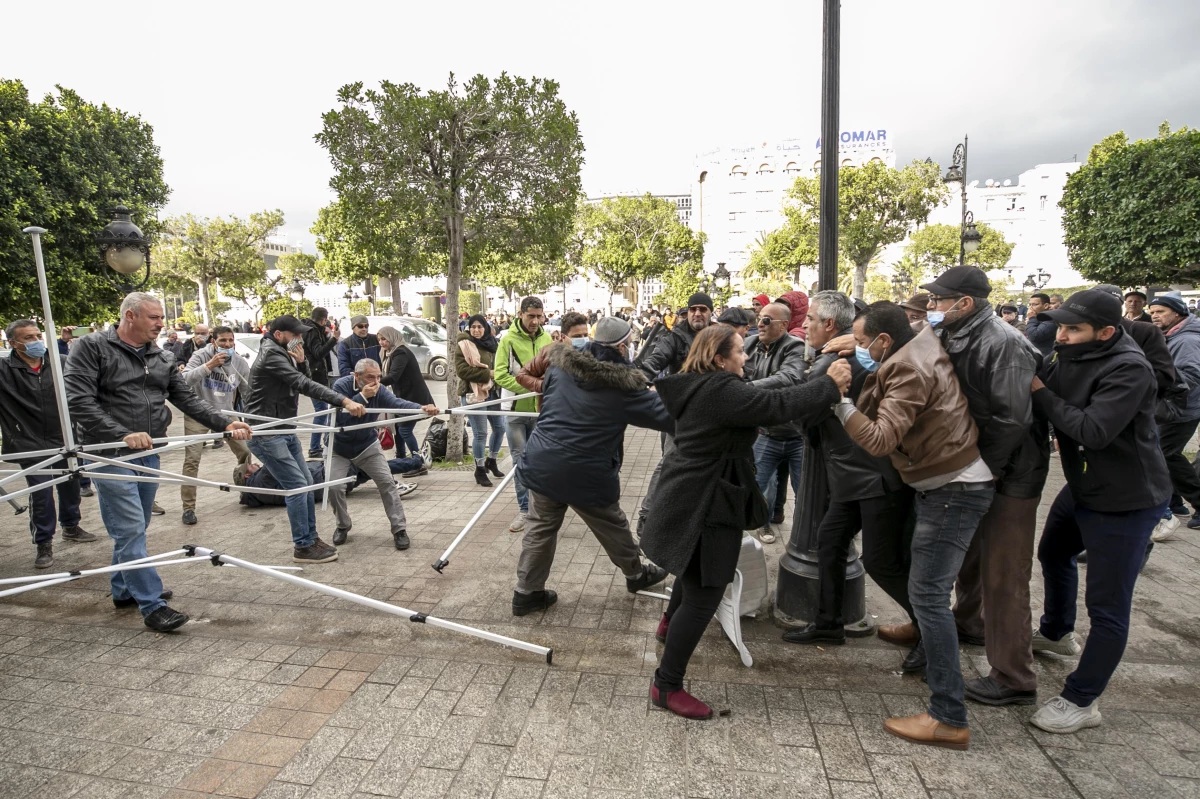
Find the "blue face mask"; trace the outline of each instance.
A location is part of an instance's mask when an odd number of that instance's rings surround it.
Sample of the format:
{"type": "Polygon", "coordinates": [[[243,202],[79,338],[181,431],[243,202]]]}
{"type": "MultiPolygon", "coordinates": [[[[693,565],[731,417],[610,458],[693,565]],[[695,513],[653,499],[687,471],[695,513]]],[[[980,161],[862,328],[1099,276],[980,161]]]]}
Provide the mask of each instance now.
{"type": "Polygon", "coordinates": [[[856,359],[863,368],[869,373],[873,373],[878,370],[880,363],[874,360],[870,353],[870,348],[878,338],[878,337],[867,347],[856,346],[855,351],[856,359]]]}
{"type": "Polygon", "coordinates": [[[38,340],[24,344],[24,353],[28,358],[41,359],[47,354],[47,347],[43,340],[38,340]]]}
{"type": "Polygon", "coordinates": [[[571,345],[576,349],[583,349],[587,344],[589,340],[587,337],[580,337],[576,338],[570,338],[571,345]]]}
{"type": "Polygon", "coordinates": [[[236,348],[217,348],[217,351],[225,355],[231,359],[236,356],[236,348]]]}
{"type": "Polygon", "coordinates": [[[945,317],[945,312],[939,311],[926,311],[926,320],[932,327],[936,327],[944,321],[945,317]]]}

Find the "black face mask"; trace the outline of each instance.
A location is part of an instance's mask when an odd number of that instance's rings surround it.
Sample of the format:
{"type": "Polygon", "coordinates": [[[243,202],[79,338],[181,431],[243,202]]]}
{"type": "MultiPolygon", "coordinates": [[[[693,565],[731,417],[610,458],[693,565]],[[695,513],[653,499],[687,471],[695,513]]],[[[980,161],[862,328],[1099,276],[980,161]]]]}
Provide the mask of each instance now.
{"type": "Polygon", "coordinates": [[[1091,341],[1077,344],[1067,344],[1055,343],[1054,348],[1060,358],[1068,360],[1076,359],[1104,348],[1112,340],[1104,341],[1099,339],[1095,339],[1091,341]]]}

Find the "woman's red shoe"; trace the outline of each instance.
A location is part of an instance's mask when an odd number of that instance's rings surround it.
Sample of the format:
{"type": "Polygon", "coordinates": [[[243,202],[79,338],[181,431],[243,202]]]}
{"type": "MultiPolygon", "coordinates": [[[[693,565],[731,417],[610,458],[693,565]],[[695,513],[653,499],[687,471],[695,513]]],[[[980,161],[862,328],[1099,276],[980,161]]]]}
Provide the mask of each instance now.
{"type": "Polygon", "coordinates": [[[666,692],[660,692],[657,686],[652,684],[650,692],[650,698],[653,705],[667,709],[676,714],[685,718],[701,720],[712,718],[713,713],[711,707],[692,696],[685,690],[666,692]]]}
{"type": "Polygon", "coordinates": [[[664,614],[658,625],[655,635],[656,639],[661,643],[665,644],[669,625],[669,618],[664,614]]]}

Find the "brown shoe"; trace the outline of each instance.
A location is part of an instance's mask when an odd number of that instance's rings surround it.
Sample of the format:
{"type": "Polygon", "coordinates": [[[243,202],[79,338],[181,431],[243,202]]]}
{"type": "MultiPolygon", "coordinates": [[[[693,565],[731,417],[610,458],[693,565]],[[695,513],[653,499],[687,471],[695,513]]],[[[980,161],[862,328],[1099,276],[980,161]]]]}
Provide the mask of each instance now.
{"type": "Polygon", "coordinates": [[[882,625],[877,628],[877,635],[880,639],[899,646],[911,648],[916,644],[920,637],[916,627],[912,622],[903,624],[891,625],[882,625]]]}
{"type": "Polygon", "coordinates": [[[970,735],[969,729],[956,727],[938,722],[926,712],[915,716],[900,718],[890,718],[884,721],[884,729],[891,734],[914,743],[929,745],[958,750],[968,750],[970,735]]]}

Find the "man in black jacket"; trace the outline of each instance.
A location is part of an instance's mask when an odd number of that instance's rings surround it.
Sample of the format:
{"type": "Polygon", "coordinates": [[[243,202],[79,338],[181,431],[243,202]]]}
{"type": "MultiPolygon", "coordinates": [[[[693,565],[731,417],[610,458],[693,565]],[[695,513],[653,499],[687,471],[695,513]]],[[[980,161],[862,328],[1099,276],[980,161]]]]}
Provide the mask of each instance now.
{"type": "Polygon", "coordinates": [[[210,330],[207,325],[200,323],[194,327],[190,336],[183,343],[180,351],[177,355],[178,359],[177,365],[180,370],[185,368],[195,351],[204,347],[209,343],[210,330]]]}
{"type": "MultiPolygon", "coordinates": [[[[818,530],[819,603],[815,620],[803,628],[784,633],[783,640],[795,643],[845,643],[843,609],[847,557],[851,541],[861,528],[863,535],[862,563],[872,579],[908,613],[911,624],[879,628],[880,638],[912,647],[917,641],[911,637],[888,638],[884,631],[915,626],[915,618],[908,592],[911,534],[910,513],[915,492],[905,485],[887,457],[873,458],[851,439],[830,408],[804,421],[807,436],[820,451],[827,471],[830,503],[818,530]]],[[[838,335],[851,335],[856,309],[851,299],[841,292],[823,291],[812,296],[805,327],[807,341],[817,352],[838,335]]],[[[851,382],[847,397],[856,402],[869,373],[856,359],[850,358],[851,382]]],[[[804,375],[805,382],[822,377],[840,354],[821,354],[804,375]]]]}
{"type": "MultiPolygon", "coordinates": [[[[14,351],[8,357],[0,360],[0,431],[3,437],[3,455],[21,468],[28,468],[45,458],[19,459],[18,453],[55,449],[64,445],[58,413],[58,402],[46,346],[36,322],[21,318],[7,326],[6,335],[14,351]]],[[[52,540],[56,529],[54,491],[47,488],[30,494],[30,529],[36,549],[35,568],[47,568],[53,564],[52,540]]],[[[64,541],[94,542],[97,538],[80,527],[80,487],[77,477],[55,486],[58,496],[58,521],[62,524],[64,541]]],[[[54,478],[48,475],[29,475],[24,478],[28,486],[40,485],[54,478]]],[[[66,460],[58,460],[47,468],[66,469],[66,460]]]]}
{"type": "MultiPolygon", "coordinates": [[[[764,306],[757,321],[758,334],[745,340],[744,349],[748,357],[743,372],[749,383],[763,389],[779,388],[801,383],[807,366],[804,360],[805,345],[802,340],[788,334],[791,311],[785,303],[773,302],[764,306]]],[[[804,445],[804,425],[797,421],[769,428],[761,428],[754,444],[756,479],[769,507],[774,507],[781,463],[788,464],[793,490],[798,497],[804,445]]],[[[773,543],[775,539],[769,521],[757,534],[763,543],[773,543]]]]}
{"type": "Polygon", "coordinates": [[[1057,331],[1055,323],[1048,321],[1042,322],[1037,319],[1038,314],[1050,309],[1050,300],[1049,295],[1040,292],[1030,295],[1025,333],[1026,337],[1039,351],[1044,356],[1049,356],[1052,352],[1057,331]]]}
{"type": "MultiPolygon", "coordinates": [[[[328,318],[327,309],[318,306],[313,309],[310,319],[302,320],[306,329],[302,338],[305,355],[305,364],[309,378],[322,385],[330,386],[330,354],[338,345],[337,331],[330,332],[327,328],[328,318]]],[[[308,457],[314,459],[322,459],[325,433],[313,433],[310,437],[308,457]]],[[[320,411],[329,408],[327,404],[318,399],[313,399],[313,411],[320,411]]],[[[330,414],[314,417],[313,424],[324,425],[332,418],[330,414]]]]}
{"type": "Polygon", "coordinates": [[[1029,388],[1040,364],[1040,353],[1021,333],[991,312],[987,299],[992,289],[984,273],[972,265],[952,267],[922,289],[931,293],[928,320],[942,319],[937,326],[978,430],[980,455],[997,481],[995,496],[989,510],[980,523],[961,568],[956,585],[955,616],[961,642],[985,644],[991,674],[965,682],[966,697],[990,704],[1030,704],[1036,701],[1036,678],[1030,644],[1031,616],[1029,591],[1038,505],[1049,468],[1048,432],[1044,423],[1034,424],[1029,388]]]}
{"type": "MultiPolygon", "coordinates": [[[[132,292],[122,302],[118,328],[84,337],[76,344],[65,368],[65,382],[71,416],[85,445],[123,442],[130,451],[151,450],[153,438],[164,436],[173,416],[166,406],[167,399],[187,416],[215,431],[228,431],[238,440],[249,440],[251,431],[245,423],[226,419],[194,394],[185,381],[174,358],[155,344],[163,326],[164,312],[160,301],[151,294],[132,292]]],[[[158,484],[134,481],[126,478],[145,475],[126,466],[109,464],[93,470],[103,521],[114,543],[113,564],[147,557],[145,534],[158,484]]],[[[165,605],[172,593],[165,591],[155,569],[149,568],[112,573],[110,580],[114,605],[119,608],[139,606],[145,625],[159,632],[172,631],[188,621],[188,616],[165,605]]],[[[159,455],[149,453],[128,463],[153,469],[159,468],[159,455]]],[[[98,453],[115,455],[115,448],[98,453]]]]}
{"type": "MultiPolygon", "coordinates": [[[[290,418],[297,415],[298,395],[302,393],[333,406],[340,406],[356,417],[364,416],[365,408],[360,404],[307,377],[302,369],[306,356],[301,339],[306,329],[295,316],[284,315],[272,320],[260,344],[259,353],[251,370],[250,390],[245,402],[247,412],[277,418],[290,418]]],[[[313,484],[299,439],[295,434],[255,438],[250,445],[252,453],[260,459],[280,486],[290,490],[313,484]]],[[[294,546],[293,561],[309,564],[330,562],[338,558],[336,548],[321,540],[317,534],[315,502],[312,491],[287,496],[286,503],[294,546]]]]}
{"type": "MultiPolygon", "coordinates": [[[[697,292],[689,298],[686,319],[679,319],[670,331],[663,330],[656,338],[652,349],[648,347],[649,353],[638,366],[649,380],[653,380],[661,373],[674,374],[679,371],[687,357],[692,342],[697,334],[712,323],[713,301],[705,292],[697,292]]],[[[663,456],[656,466],[649,481],[638,512],[637,522],[639,531],[652,507],[663,460],[674,450],[673,435],[664,432],[660,438],[663,456]]]]}
{"type": "Polygon", "coordinates": [[[1107,291],[1092,289],[1073,294],[1060,309],[1040,314],[1058,324],[1056,357],[1044,366],[1031,387],[1035,412],[1053,425],[1067,482],[1049,510],[1038,549],[1045,585],[1045,609],[1032,643],[1035,650],[1075,656],[1080,650],[1074,634],[1078,588],[1077,554],[1088,550],[1088,576],[1084,599],[1092,625],[1076,669],[1067,677],[1064,690],[1036,712],[1030,722],[1047,732],[1070,733],[1102,723],[1096,703],[1120,661],[1127,642],[1133,591],[1142,557],[1152,530],[1167,508],[1172,483],[1159,445],[1155,420],[1156,387],[1147,359],[1120,326],[1121,303],[1107,291]]]}

